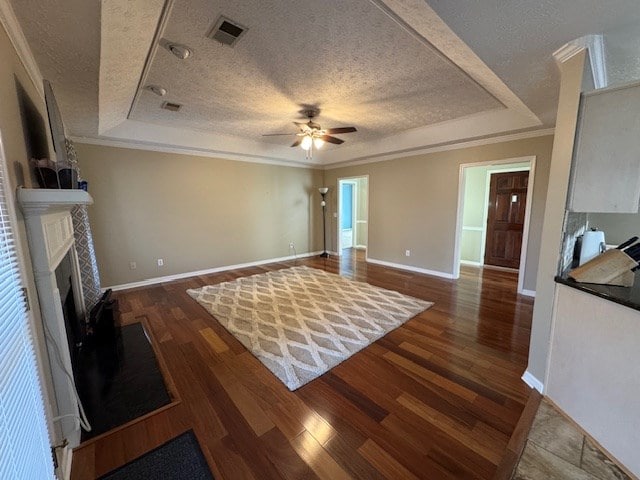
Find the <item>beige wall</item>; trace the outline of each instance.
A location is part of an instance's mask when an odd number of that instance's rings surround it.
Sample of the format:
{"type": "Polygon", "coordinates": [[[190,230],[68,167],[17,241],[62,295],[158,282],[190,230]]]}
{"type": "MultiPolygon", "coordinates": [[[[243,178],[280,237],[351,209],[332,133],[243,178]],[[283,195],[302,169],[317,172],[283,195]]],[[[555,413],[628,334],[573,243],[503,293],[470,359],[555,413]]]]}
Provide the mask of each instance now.
{"type": "MultiPolygon", "coordinates": [[[[15,192],[17,186],[33,187],[34,183],[28,160],[31,156],[46,157],[50,155],[48,127],[45,104],[23,66],[2,25],[0,25],[0,131],[8,174],[8,185],[4,186],[15,202],[15,192]]],[[[30,258],[24,222],[21,212],[16,206],[17,223],[14,227],[17,240],[17,248],[25,285],[28,291],[31,308],[31,320],[34,333],[38,363],[45,386],[45,399],[50,420],[52,412],[57,412],[50,375],[49,362],[44,341],[44,335],[39,312],[39,307],[30,258]]]]}
{"type": "Polygon", "coordinates": [[[281,257],[290,256],[289,243],[294,242],[298,254],[321,250],[321,213],[317,188],[322,185],[322,171],[303,168],[285,167],[186,155],[78,144],[77,149],[82,176],[89,182],[89,190],[95,202],[89,211],[102,285],[112,286],[158,277],[281,257]],[[157,267],[157,258],[164,259],[165,266],[157,267]],[[136,262],[138,269],[130,270],[129,262],[136,262]]]}
{"type": "Polygon", "coordinates": [[[368,254],[370,258],[452,274],[458,197],[459,164],[495,160],[499,160],[533,155],[537,156],[536,175],[533,197],[531,228],[525,272],[524,288],[534,290],[540,245],[540,232],[543,219],[553,136],[540,137],[422,155],[325,171],[325,184],[331,188],[328,200],[328,217],[331,221],[331,249],[335,250],[337,224],[333,215],[336,210],[335,194],[339,178],[369,174],[369,235],[368,254]],[[411,250],[411,257],[404,256],[407,249],[411,250]]]}

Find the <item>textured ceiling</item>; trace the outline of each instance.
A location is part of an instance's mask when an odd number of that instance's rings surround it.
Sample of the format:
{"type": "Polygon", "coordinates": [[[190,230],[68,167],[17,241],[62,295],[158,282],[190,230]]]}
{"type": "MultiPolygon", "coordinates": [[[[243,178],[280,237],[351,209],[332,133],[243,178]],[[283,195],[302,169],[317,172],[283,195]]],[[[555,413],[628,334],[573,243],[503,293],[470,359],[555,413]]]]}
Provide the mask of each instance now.
{"type": "Polygon", "coordinates": [[[551,55],[554,50],[583,35],[605,33],[605,47],[610,58],[612,81],[638,75],[634,24],[640,23],[638,0],[515,0],[501,3],[494,0],[325,0],[321,1],[111,0],[10,0],[42,74],[52,81],[69,135],[134,145],[260,161],[305,162],[298,149],[290,149],[281,137],[263,139],[259,134],[289,130],[302,103],[319,104],[323,111],[318,121],[325,127],[355,125],[360,132],[343,136],[347,144],[321,151],[314,163],[335,163],[418,151],[422,148],[554,124],[559,80],[551,55]],[[158,110],[160,99],[143,90],[129,120],[127,116],[149,51],[153,53],[145,83],[161,83],[170,91],[166,98],[185,104],[184,111],[177,114],[158,110]],[[221,12],[250,28],[234,49],[219,46],[203,36],[221,12]],[[174,5],[163,26],[165,38],[192,46],[195,56],[183,62],[153,45],[153,39],[163,4],[174,5]]]}
{"type": "MultiPolygon", "coordinates": [[[[211,131],[258,139],[262,133],[296,131],[291,121],[297,119],[301,104],[318,104],[322,112],[317,121],[324,127],[355,125],[359,131],[342,138],[352,143],[377,138],[413,128],[446,121],[484,111],[505,108],[502,104],[453,63],[425,42],[420,42],[368,0],[339,0],[282,2],[261,0],[243,1],[175,0],[163,34],[163,38],[190,46],[194,53],[187,60],[179,60],[163,48],[158,48],[151,61],[146,83],[161,85],[169,91],[162,99],[147,91],[142,91],[130,117],[135,120],[211,131]],[[221,13],[249,28],[234,48],[224,47],[205,36],[221,13]],[[184,104],[183,109],[177,113],[159,109],[164,100],[184,104]]],[[[274,137],[265,140],[286,144],[287,139],[274,137]]]]}
{"type": "Polygon", "coordinates": [[[100,4],[94,1],[80,0],[12,0],[12,6],[18,19],[43,76],[51,82],[68,133],[88,135],[96,134],[98,130],[98,79],[100,52],[100,4]]]}
{"type": "Polygon", "coordinates": [[[640,6],[638,0],[510,0],[505,2],[469,0],[427,0],[434,10],[464,42],[471,46],[475,52],[547,126],[555,124],[559,78],[551,53],[570,41],[585,35],[615,31],[625,26],[640,23],[640,6]]]}

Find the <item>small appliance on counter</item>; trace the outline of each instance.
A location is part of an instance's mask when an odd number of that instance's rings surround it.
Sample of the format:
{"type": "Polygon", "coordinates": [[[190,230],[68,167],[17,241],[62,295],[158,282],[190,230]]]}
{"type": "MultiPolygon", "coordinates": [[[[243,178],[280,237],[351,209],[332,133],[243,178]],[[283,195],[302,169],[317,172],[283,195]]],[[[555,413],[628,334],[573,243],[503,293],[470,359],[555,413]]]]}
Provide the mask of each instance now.
{"type": "Polygon", "coordinates": [[[582,265],[596,257],[606,250],[605,236],[603,231],[593,228],[587,231],[582,235],[577,237],[574,249],[574,257],[573,266],[574,268],[582,265]]]}
{"type": "MultiPolygon", "coordinates": [[[[616,248],[597,255],[595,257],[571,271],[568,276],[574,280],[581,283],[591,283],[612,285],[628,287],[633,286],[635,278],[634,272],[640,268],[640,243],[636,235],[621,244],[616,248]]],[[[585,232],[585,237],[589,233],[593,232],[585,232]]],[[[599,235],[594,238],[598,239],[599,235]]]]}

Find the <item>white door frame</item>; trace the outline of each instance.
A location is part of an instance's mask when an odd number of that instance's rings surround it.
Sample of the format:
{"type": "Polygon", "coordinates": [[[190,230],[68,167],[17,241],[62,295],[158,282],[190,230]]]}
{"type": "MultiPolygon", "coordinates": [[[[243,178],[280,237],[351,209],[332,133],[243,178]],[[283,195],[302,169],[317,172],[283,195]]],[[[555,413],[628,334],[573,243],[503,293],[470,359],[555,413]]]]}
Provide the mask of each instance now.
{"type": "MultiPolygon", "coordinates": [[[[499,165],[529,162],[529,167],[515,167],[511,169],[496,169],[496,172],[523,171],[528,169],[530,173],[527,191],[526,206],[520,260],[518,271],[518,283],[517,292],[529,296],[534,296],[536,292],[524,289],[524,279],[527,256],[527,250],[529,237],[532,203],[536,165],[536,156],[528,156],[505,159],[460,164],[459,171],[458,196],[458,202],[454,248],[453,278],[457,279],[460,275],[460,246],[463,223],[464,200],[466,177],[466,169],[474,167],[499,165]]],[[[487,204],[489,192],[487,190],[485,201],[483,216],[484,225],[482,239],[481,262],[483,262],[486,238],[486,223],[488,212],[487,204]]],[[[491,168],[487,173],[487,179],[490,178],[491,168]]]]}
{"type": "MultiPolygon", "coordinates": [[[[341,183],[344,182],[356,184],[355,180],[366,178],[366,189],[367,207],[366,211],[367,225],[367,247],[369,242],[368,236],[369,228],[369,207],[370,203],[369,194],[369,176],[367,173],[366,175],[362,175],[346,177],[341,177],[337,179],[337,196],[338,202],[337,217],[336,240],[337,252],[335,252],[339,257],[342,253],[341,236],[341,214],[342,202],[341,183]]],[[[354,189],[353,215],[354,241],[354,248],[355,246],[355,237],[357,198],[357,194],[358,185],[354,189]]],[[[368,257],[368,247],[365,251],[365,257],[368,257]]]]}

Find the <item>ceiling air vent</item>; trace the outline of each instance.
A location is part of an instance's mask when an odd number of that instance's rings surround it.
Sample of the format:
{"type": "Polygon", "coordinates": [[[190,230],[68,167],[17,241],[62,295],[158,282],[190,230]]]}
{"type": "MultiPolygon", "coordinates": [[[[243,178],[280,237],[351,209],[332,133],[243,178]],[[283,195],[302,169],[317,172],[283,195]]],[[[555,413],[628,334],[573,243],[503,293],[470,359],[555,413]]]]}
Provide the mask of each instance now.
{"type": "Polygon", "coordinates": [[[223,16],[221,16],[215,23],[207,36],[212,39],[217,41],[224,45],[227,45],[233,47],[248,29],[235,22],[223,16]]]}
{"type": "Polygon", "coordinates": [[[161,106],[162,109],[164,109],[175,112],[179,111],[182,107],[182,105],[180,104],[169,102],[164,102],[161,106]]]}

